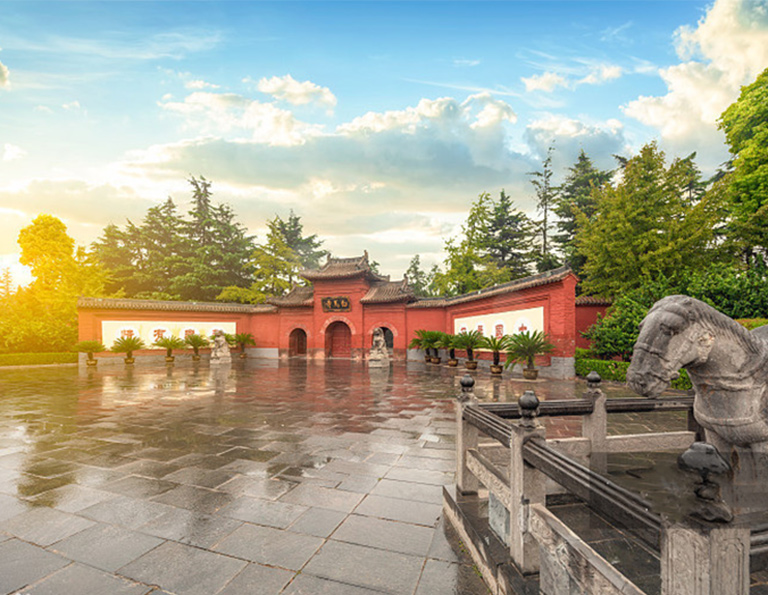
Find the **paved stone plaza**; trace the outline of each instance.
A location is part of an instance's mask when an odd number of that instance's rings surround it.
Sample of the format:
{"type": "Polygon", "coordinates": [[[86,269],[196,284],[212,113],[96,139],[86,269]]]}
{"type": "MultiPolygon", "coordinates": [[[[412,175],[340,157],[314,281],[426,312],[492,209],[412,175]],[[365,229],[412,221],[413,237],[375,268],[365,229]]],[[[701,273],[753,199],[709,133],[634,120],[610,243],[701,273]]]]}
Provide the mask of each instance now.
{"type": "MultiPolygon", "coordinates": [[[[340,360],[321,363],[236,360],[231,367],[217,370],[188,363],[170,367],[107,367],[79,371],[73,367],[0,369],[0,594],[124,594],[167,593],[213,595],[288,593],[349,595],[376,592],[403,594],[488,593],[458,542],[441,521],[441,485],[454,482],[454,419],[452,398],[459,390],[458,379],[465,371],[419,364],[395,364],[391,370],[370,370],[358,363],[340,360]]],[[[498,380],[479,370],[476,391],[483,400],[512,400],[532,385],[542,398],[574,398],[584,386],[573,382],[498,380]]],[[[616,420],[617,431],[642,431],[644,421],[623,417],[616,420]]],[[[570,419],[549,427],[552,435],[567,433],[578,420],[570,419]]],[[[684,420],[671,418],[670,429],[679,429],[684,420]]]]}

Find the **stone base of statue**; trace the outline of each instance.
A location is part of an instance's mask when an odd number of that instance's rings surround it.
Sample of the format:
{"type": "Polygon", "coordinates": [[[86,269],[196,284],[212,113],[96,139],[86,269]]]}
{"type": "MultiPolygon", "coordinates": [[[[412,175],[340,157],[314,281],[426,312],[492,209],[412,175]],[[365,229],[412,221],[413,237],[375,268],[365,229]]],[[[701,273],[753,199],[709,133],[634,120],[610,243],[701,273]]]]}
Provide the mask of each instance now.
{"type": "Polygon", "coordinates": [[[388,354],[376,354],[370,353],[368,360],[368,366],[374,368],[380,368],[389,367],[390,361],[388,354]]]}

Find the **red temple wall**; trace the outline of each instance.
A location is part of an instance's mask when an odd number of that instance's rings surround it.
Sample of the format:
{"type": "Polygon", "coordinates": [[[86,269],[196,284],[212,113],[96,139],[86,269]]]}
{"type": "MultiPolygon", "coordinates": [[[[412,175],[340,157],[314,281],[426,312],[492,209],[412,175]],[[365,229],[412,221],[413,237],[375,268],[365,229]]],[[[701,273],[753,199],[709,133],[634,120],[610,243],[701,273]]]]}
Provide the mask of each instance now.
{"type": "Polygon", "coordinates": [[[570,275],[563,280],[505,294],[493,295],[442,307],[407,307],[406,303],[361,304],[360,300],[369,292],[369,286],[363,278],[319,281],[314,284],[313,307],[282,308],[278,311],[242,313],[177,311],[169,310],[83,309],[79,311],[79,340],[101,339],[101,321],[106,320],[126,320],[147,321],[160,320],[197,321],[214,320],[236,323],[237,332],[253,333],[257,348],[274,349],[281,355],[288,355],[290,333],[298,327],[306,331],[308,355],[323,358],[325,351],[325,331],[333,321],[342,321],[350,327],[352,356],[360,356],[370,347],[374,328],[382,326],[392,330],[395,353],[403,356],[416,330],[423,329],[453,332],[454,321],[458,318],[481,314],[490,314],[542,307],[544,312],[544,329],[556,347],[553,357],[573,357],[575,345],[581,346],[586,340],[577,335],[577,330],[584,330],[595,321],[597,313],[605,311],[605,306],[575,306],[576,276],[570,275]],[[348,312],[323,312],[321,301],[325,297],[347,297],[351,303],[348,312]]]}
{"type": "Polygon", "coordinates": [[[604,318],[608,307],[607,305],[579,304],[575,306],[576,333],[576,347],[588,349],[591,345],[591,342],[580,334],[590,328],[597,320],[598,313],[604,318]]]}

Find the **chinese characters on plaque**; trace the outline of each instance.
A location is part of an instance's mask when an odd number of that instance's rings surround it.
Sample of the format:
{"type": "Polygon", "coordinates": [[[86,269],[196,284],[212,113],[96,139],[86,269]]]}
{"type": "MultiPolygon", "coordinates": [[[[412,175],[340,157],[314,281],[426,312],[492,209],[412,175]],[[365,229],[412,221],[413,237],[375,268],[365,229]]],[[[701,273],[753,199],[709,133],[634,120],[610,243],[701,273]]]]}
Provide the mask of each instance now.
{"type": "Polygon", "coordinates": [[[348,297],[326,297],[321,299],[321,305],[324,312],[349,312],[351,309],[351,304],[348,297]]]}

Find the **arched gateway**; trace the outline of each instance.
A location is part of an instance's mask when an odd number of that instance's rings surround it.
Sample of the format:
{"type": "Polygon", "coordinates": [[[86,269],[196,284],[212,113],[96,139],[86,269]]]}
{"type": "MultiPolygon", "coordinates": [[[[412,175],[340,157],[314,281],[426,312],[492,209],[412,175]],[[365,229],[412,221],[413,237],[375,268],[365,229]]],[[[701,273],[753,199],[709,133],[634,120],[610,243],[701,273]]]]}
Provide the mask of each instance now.
{"type": "Polygon", "coordinates": [[[307,334],[302,328],[296,328],[290,333],[289,340],[289,356],[299,356],[307,354],[307,334]]]}
{"type": "Polygon", "coordinates": [[[338,357],[347,358],[352,356],[351,345],[352,338],[350,329],[348,325],[341,321],[337,321],[330,324],[326,330],[325,335],[325,349],[326,357],[338,357]]]}

